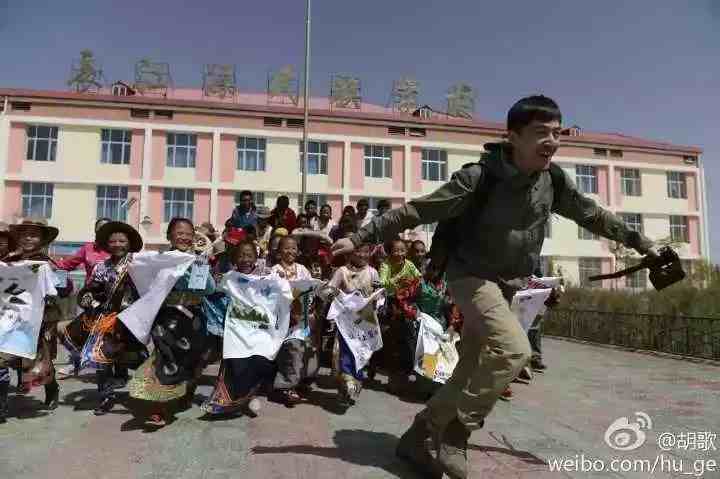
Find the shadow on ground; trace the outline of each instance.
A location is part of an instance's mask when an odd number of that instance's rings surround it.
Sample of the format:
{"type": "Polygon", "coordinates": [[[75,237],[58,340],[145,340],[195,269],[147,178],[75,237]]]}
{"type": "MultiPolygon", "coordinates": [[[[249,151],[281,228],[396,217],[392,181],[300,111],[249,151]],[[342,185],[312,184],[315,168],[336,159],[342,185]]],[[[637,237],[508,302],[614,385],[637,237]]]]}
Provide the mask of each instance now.
{"type": "Polygon", "coordinates": [[[336,431],[333,437],[336,447],[323,447],[307,445],[267,446],[257,446],[251,449],[251,454],[303,454],[340,460],[351,464],[369,467],[377,467],[400,479],[417,479],[421,477],[412,471],[411,467],[393,454],[399,437],[387,433],[353,429],[344,429],[336,431]]]}

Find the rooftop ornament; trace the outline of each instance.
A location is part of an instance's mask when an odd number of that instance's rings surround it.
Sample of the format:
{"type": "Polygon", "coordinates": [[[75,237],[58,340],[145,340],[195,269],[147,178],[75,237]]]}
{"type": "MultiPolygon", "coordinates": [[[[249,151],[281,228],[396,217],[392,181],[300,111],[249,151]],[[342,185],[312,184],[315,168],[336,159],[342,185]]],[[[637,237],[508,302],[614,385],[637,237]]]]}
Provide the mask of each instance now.
{"type": "Polygon", "coordinates": [[[103,85],[103,74],[102,70],[98,68],[96,60],[92,51],[88,49],[85,49],[80,52],[80,59],[74,61],[71,67],[71,74],[67,84],[70,88],[79,93],[95,93],[99,92],[103,85]]]}
{"type": "Polygon", "coordinates": [[[168,89],[172,87],[172,81],[169,64],[161,62],[154,62],[147,58],[143,58],[135,64],[135,81],[133,88],[141,94],[158,94],[163,96],[167,96],[168,89]]]}
{"type": "Polygon", "coordinates": [[[229,64],[206,64],[203,73],[203,95],[210,97],[218,97],[222,98],[231,97],[235,97],[238,91],[236,77],[236,69],[235,65],[229,64]]]}
{"type": "Polygon", "coordinates": [[[296,77],[293,66],[288,65],[275,72],[269,72],[267,82],[267,100],[268,104],[274,103],[285,104],[292,104],[297,106],[299,102],[299,84],[296,77]]]}
{"type": "Polygon", "coordinates": [[[468,119],[472,119],[475,108],[475,94],[474,90],[470,85],[461,82],[454,85],[448,90],[447,97],[447,111],[449,116],[468,119]]]}

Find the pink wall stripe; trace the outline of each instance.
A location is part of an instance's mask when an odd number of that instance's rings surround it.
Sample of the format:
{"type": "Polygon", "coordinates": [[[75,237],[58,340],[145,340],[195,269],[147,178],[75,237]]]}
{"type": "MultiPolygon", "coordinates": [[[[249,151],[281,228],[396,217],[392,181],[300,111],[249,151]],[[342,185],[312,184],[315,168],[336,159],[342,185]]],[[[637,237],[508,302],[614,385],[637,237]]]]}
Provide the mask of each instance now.
{"type": "Polygon", "coordinates": [[[234,201],[234,191],[224,190],[220,190],[218,193],[218,217],[213,224],[221,231],[224,227],[225,221],[229,219],[235,206],[234,201]]]}
{"type": "Polygon", "coordinates": [[[417,193],[422,192],[422,152],[421,148],[414,147],[411,151],[411,159],[412,181],[412,192],[417,193]]]}
{"type": "Polygon", "coordinates": [[[140,179],[142,176],[142,171],[144,152],[144,130],[137,129],[132,131],[131,144],[130,169],[130,175],[132,179],[140,179]]]}
{"type": "Polygon", "coordinates": [[[701,250],[699,235],[699,222],[697,217],[688,217],[688,234],[690,245],[690,251],[694,254],[699,255],[701,250]]]}
{"type": "Polygon", "coordinates": [[[332,218],[337,222],[341,216],[343,207],[342,200],[342,196],[338,195],[328,195],[328,203],[332,209],[332,218]]]}
{"type": "Polygon", "coordinates": [[[194,215],[193,222],[198,225],[204,222],[210,221],[210,191],[205,189],[194,189],[194,215]]]}
{"type": "Polygon", "coordinates": [[[202,182],[208,182],[211,180],[212,158],[212,134],[197,134],[197,150],[195,174],[196,180],[202,182]]]}
{"type": "Polygon", "coordinates": [[[352,144],[351,147],[350,176],[350,183],[351,189],[361,190],[364,186],[364,146],[360,144],[352,144]]]}
{"type": "MultiPolygon", "coordinates": [[[[613,272],[612,265],[612,258],[601,258],[601,274],[605,274],[613,272]]],[[[603,288],[611,288],[612,284],[612,280],[603,280],[602,283],[603,288]]]]}
{"type": "Polygon", "coordinates": [[[598,167],[597,171],[598,177],[598,194],[602,202],[607,206],[609,202],[608,179],[608,167],[598,167]]]}
{"type": "Polygon", "coordinates": [[[150,226],[149,230],[152,235],[156,236],[161,234],[161,225],[164,221],[163,194],[162,188],[155,188],[151,187],[149,190],[149,214],[153,224],[150,226]]]}
{"type": "Polygon", "coordinates": [[[159,180],[163,179],[165,167],[167,159],[166,144],[166,132],[162,131],[153,131],[152,146],[152,167],[151,178],[154,180],[159,180]]]}
{"type": "Polygon", "coordinates": [[[140,186],[128,186],[128,197],[130,198],[134,197],[137,201],[129,208],[128,215],[128,224],[129,224],[137,228],[139,224],[140,197],[141,195],[140,190],[140,186]]]}
{"type": "Polygon", "coordinates": [[[328,174],[329,186],[332,188],[342,188],[343,168],[343,156],[344,152],[343,143],[333,142],[328,144],[328,174]]]}
{"type": "Polygon", "coordinates": [[[22,201],[21,194],[22,190],[20,182],[9,181],[5,183],[4,199],[3,204],[0,206],[3,220],[9,224],[16,222],[16,214],[18,218],[22,213],[22,201]]]}
{"type": "Polygon", "coordinates": [[[220,167],[220,181],[229,183],[234,181],[235,172],[237,164],[237,155],[236,153],[237,137],[228,135],[221,135],[221,142],[220,167]]]}
{"type": "Polygon", "coordinates": [[[26,125],[21,123],[12,123],[10,128],[9,137],[7,171],[7,173],[20,173],[22,170],[22,163],[26,156],[27,148],[26,125]]]}
{"type": "Polygon", "coordinates": [[[393,190],[400,192],[404,191],[404,147],[392,147],[392,178],[393,190]]]}
{"type": "Polygon", "coordinates": [[[615,201],[614,207],[621,207],[623,198],[621,187],[621,169],[617,167],[614,171],[614,175],[615,201]]]}
{"type": "Polygon", "coordinates": [[[690,211],[698,211],[698,204],[697,181],[697,175],[693,173],[687,173],[686,176],[687,189],[688,203],[688,207],[690,211]]]}

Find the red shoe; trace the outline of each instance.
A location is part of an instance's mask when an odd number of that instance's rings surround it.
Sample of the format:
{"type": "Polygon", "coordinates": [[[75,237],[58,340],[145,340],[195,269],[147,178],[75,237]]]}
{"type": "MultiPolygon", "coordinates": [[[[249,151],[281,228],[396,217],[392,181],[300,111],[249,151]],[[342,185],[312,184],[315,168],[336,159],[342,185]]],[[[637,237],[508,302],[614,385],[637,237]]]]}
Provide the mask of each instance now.
{"type": "Polygon", "coordinates": [[[152,414],[147,418],[146,423],[153,426],[160,427],[167,425],[167,421],[163,416],[163,415],[159,413],[155,413],[153,414],[152,414]]]}
{"type": "Polygon", "coordinates": [[[501,394],[499,399],[503,400],[508,401],[512,400],[513,396],[513,392],[509,384],[501,394]]]}

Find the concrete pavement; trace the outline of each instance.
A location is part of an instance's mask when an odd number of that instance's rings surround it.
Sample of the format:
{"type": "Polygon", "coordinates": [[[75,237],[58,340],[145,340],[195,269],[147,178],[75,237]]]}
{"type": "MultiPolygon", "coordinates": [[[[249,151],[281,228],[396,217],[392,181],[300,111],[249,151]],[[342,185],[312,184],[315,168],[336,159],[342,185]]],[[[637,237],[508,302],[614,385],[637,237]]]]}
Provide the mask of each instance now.
{"type": "MultiPolygon", "coordinates": [[[[40,388],[24,398],[11,395],[11,419],[0,428],[0,478],[44,479],[127,478],[163,479],[168,478],[208,479],[238,477],[271,479],[278,478],[409,479],[417,477],[394,453],[395,443],[422,405],[392,396],[381,388],[363,391],[358,405],[341,415],[327,381],[314,389],[309,402],[290,409],[264,400],[264,407],[257,418],[239,417],[222,421],[205,421],[197,405],[178,415],[175,422],[159,430],[143,428],[122,403],[110,414],[100,417],[92,416],[96,396],[92,375],[80,380],[62,380],[61,406],[50,415],[37,412],[43,394],[40,388]]],[[[517,397],[510,403],[499,402],[483,429],[472,435],[470,453],[473,478],[601,478],[693,477],[720,478],[720,468],[693,476],[659,472],[638,471],[640,464],[623,463],[633,469],[625,472],[609,472],[610,461],[631,460],[675,460],[675,468],[682,459],[685,473],[720,458],[718,450],[702,451],[673,447],[664,452],[657,447],[657,438],[688,432],[720,434],[720,367],[645,355],[546,338],[544,345],[549,371],[536,377],[531,385],[512,385],[517,397]],[[638,428],[647,435],[644,445],[627,452],[611,449],[603,439],[610,424],[625,416],[631,425],[638,422],[635,412],[645,412],[652,422],[652,429],[638,428]],[[563,472],[550,472],[548,461],[583,459],[605,461],[605,472],[576,472],[572,464],[563,472]]],[[[197,404],[210,393],[213,369],[209,369],[206,384],[198,388],[197,404]]],[[[712,445],[720,448],[720,440],[715,438],[712,445]]]]}

